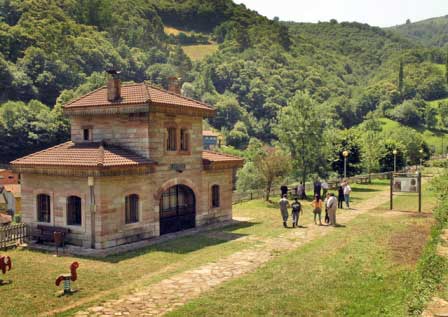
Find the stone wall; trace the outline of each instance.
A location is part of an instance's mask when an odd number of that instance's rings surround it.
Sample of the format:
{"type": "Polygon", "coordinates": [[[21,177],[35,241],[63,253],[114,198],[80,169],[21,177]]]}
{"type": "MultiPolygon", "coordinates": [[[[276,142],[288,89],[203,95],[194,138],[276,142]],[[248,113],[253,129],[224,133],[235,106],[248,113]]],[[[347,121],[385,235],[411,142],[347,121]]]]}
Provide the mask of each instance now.
{"type": "Polygon", "coordinates": [[[83,129],[88,128],[92,128],[92,141],[97,142],[105,141],[105,142],[123,147],[123,148],[131,150],[144,157],[149,158],[148,123],[148,114],[143,113],[141,114],[124,114],[85,116],[77,116],[71,117],[71,141],[78,143],[83,142],[83,129]]]}
{"type": "MultiPolygon", "coordinates": [[[[98,177],[94,179],[95,184],[94,189],[96,208],[95,234],[96,248],[106,248],[159,236],[159,203],[162,193],[170,187],[180,184],[187,186],[194,191],[196,202],[196,227],[232,219],[232,170],[204,171],[200,168],[193,169],[188,168],[182,173],[169,169],[162,168],[151,175],[130,176],[98,177]],[[139,197],[139,222],[131,224],[125,224],[125,196],[136,193],[139,197]],[[216,184],[220,186],[220,206],[216,208],[211,208],[211,186],[216,184]]],[[[42,193],[51,196],[51,222],[42,224],[70,228],[69,243],[90,247],[91,218],[90,209],[90,193],[86,177],[64,177],[27,174],[22,176],[22,189],[23,221],[35,227],[39,224],[36,211],[36,196],[42,193]],[[66,198],[71,195],[79,196],[82,200],[82,226],[67,226],[66,209],[66,198]]]]}

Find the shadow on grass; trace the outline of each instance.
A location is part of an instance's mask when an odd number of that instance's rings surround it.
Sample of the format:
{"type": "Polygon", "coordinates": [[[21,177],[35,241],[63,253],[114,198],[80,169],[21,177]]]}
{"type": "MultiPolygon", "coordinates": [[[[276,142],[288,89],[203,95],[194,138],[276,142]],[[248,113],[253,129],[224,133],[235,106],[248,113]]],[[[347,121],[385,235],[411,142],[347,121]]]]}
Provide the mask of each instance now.
{"type": "MultiPolygon", "coordinates": [[[[120,253],[103,257],[84,255],[71,254],[65,250],[60,249],[59,257],[71,257],[81,259],[111,263],[118,263],[122,261],[146,255],[153,252],[162,252],[180,254],[186,254],[197,251],[201,249],[221,244],[247,236],[247,234],[242,234],[231,232],[232,231],[249,227],[259,224],[259,222],[243,221],[234,221],[234,223],[217,229],[212,229],[200,228],[198,232],[189,232],[185,231],[166,235],[161,238],[155,238],[153,244],[139,248],[138,247],[134,250],[120,253]]],[[[47,249],[40,249],[26,248],[18,250],[45,254],[51,254],[55,255],[55,248],[53,251],[49,245],[47,249]]]]}
{"type": "Polygon", "coordinates": [[[380,189],[366,188],[362,188],[356,187],[352,189],[352,192],[380,192],[384,191],[384,189],[380,189]]]}

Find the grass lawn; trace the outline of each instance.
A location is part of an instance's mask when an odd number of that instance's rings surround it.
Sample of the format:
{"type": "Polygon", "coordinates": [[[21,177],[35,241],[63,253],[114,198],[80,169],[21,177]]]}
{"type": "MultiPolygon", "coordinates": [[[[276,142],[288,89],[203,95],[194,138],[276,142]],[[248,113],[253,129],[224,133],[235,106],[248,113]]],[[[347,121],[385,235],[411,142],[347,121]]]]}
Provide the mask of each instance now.
{"type": "Polygon", "coordinates": [[[189,56],[191,60],[196,61],[201,60],[208,56],[209,55],[211,55],[217,51],[219,46],[218,44],[203,44],[199,45],[186,45],[182,46],[183,50],[184,50],[185,54],[189,56]]]}
{"type": "MultiPolygon", "coordinates": [[[[31,316],[65,307],[74,308],[66,315],[86,306],[90,306],[108,298],[115,298],[133,289],[154,283],[178,273],[219,259],[248,247],[250,242],[236,239],[247,235],[258,237],[267,237],[276,236],[284,232],[277,204],[270,205],[260,200],[256,200],[234,206],[234,216],[250,218],[246,222],[193,236],[181,238],[136,252],[127,253],[119,256],[114,256],[101,260],[96,259],[65,257],[55,257],[51,254],[19,249],[0,253],[11,255],[15,267],[4,278],[13,280],[12,284],[0,286],[1,303],[0,308],[0,316],[31,316]],[[79,279],[73,286],[80,292],[68,297],[57,297],[56,293],[61,290],[54,286],[54,280],[59,274],[68,272],[69,265],[76,260],[80,262],[79,279]],[[226,233],[220,236],[219,232],[226,233]]],[[[379,180],[370,185],[353,185],[353,200],[355,205],[388,187],[388,180],[379,180]]],[[[356,237],[364,234],[362,220],[359,226],[355,226],[336,232],[335,238],[350,241],[356,241],[356,237]]],[[[304,201],[305,211],[301,223],[308,224],[312,222],[311,205],[304,201]]],[[[327,243],[316,241],[317,246],[303,248],[302,252],[311,252],[322,247],[327,243]]],[[[325,266],[326,261],[331,259],[315,257],[319,267],[325,266]]],[[[380,220],[379,224],[378,234],[382,235],[383,226],[380,220]]],[[[289,271],[288,265],[281,270],[289,271]]],[[[401,228],[398,223],[392,228],[401,228]]],[[[280,269],[279,264],[272,264],[280,269]]],[[[343,246],[344,242],[337,249],[343,246]]]]}
{"type": "MultiPolygon", "coordinates": [[[[432,219],[428,214],[418,215],[407,213],[390,212],[381,207],[369,213],[359,216],[347,226],[290,253],[280,256],[255,272],[244,277],[225,283],[205,295],[168,315],[172,316],[406,316],[407,300],[410,291],[406,279],[415,269],[415,265],[429,236],[432,219]]],[[[403,196],[396,199],[396,205],[408,209],[412,203],[406,201],[410,198],[403,196]]],[[[429,212],[432,207],[430,194],[425,190],[424,211],[429,212]]]]}
{"type": "MultiPolygon", "coordinates": [[[[442,154],[442,134],[444,137],[443,145],[446,149],[448,145],[448,134],[439,132],[435,130],[430,130],[423,127],[417,129],[410,127],[415,130],[422,134],[423,138],[428,144],[431,148],[431,146],[435,147],[436,154],[442,154]]],[[[391,131],[399,129],[402,125],[398,122],[391,120],[387,118],[382,118],[380,119],[382,126],[382,131],[391,131]]],[[[435,101],[430,103],[435,105],[440,101],[435,101]]]]}

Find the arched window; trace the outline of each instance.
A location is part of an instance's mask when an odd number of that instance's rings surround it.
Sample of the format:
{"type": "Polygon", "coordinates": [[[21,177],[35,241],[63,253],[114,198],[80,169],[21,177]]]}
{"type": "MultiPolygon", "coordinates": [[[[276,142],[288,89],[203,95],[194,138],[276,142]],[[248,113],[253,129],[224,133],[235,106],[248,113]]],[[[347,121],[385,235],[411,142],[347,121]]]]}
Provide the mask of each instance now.
{"type": "Polygon", "coordinates": [[[37,195],[37,220],[40,222],[45,222],[50,223],[50,196],[45,194],[41,194],[37,195]]]}
{"type": "Polygon", "coordinates": [[[76,196],[69,196],[67,199],[67,225],[77,226],[81,226],[82,224],[81,202],[81,198],[76,196]]]}
{"type": "Polygon", "coordinates": [[[125,197],[125,222],[126,224],[135,223],[139,221],[139,196],[135,194],[131,194],[131,195],[125,197]]]}
{"type": "Polygon", "coordinates": [[[183,151],[188,151],[189,149],[189,139],[188,130],[184,128],[183,127],[180,131],[180,150],[183,151]]]}
{"type": "Polygon", "coordinates": [[[212,188],[212,207],[215,208],[220,206],[220,189],[219,185],[213,185],[212,188]]]}
{"type": "Polygon", "coordinates": [[[167,129],[167,151],[176,151],[177,149],[177,143],[176,128],[175,128],[172,127],[167,129]]]}

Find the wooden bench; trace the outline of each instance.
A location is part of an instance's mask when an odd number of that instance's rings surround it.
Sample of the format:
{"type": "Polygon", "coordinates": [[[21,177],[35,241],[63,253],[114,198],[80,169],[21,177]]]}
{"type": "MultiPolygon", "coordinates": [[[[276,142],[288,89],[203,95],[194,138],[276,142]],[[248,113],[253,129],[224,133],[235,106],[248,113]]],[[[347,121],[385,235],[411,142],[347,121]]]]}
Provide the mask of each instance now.
{"type": "Polygon", "coordinates": [[[62,246],[63,246],[65,242],[65,238],[68,233],[70,233],[70,230],[66,228],[51,226],[42,225],[38,225],[37,228],[38,232],[34,234],[35,238],[37,239],[38,243],[45,242],[50,242],[55,243],[54,238],[54,233],[57,232],[61,234],[62,236],[62,246]]]}

